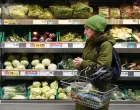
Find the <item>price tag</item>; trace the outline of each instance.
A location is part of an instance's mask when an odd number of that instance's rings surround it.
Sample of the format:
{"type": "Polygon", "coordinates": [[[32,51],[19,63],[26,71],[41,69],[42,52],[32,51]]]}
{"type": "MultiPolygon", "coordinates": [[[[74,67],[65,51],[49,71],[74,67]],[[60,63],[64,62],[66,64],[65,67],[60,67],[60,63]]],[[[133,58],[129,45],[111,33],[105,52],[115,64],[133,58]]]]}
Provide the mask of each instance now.
{"type": "Polygon", "coordinates": [[[2,71],[2,76],[19,76],[19,71],[18,71],[14,70],[16,71],[12,70],[13,71],[10,70],[8,71],[2,71]]]}
{"type": "Polygon", "coordinates": [[[140,76],[140,72],[134,72],[134,76],[137,76],[135,77],[140,76]]]}
{"type": "Polygon", "coordinates": [[[139,24],[139,20],[137,19],[125,19],[127,20],[123,20],[123,24],[139,24]]]}
{"type": "Polygon", "coordinates": [[[73,24],[73,20],[58,20],[58,24],[73,24]]]}
{"type": "Polygon", "coordinates": [[[121,76],[128,76],[128,72],[121,72],[121,76]]]}
{"type": "Polygon", "coordinates": [[[76,43],[78,44],[74,43],[73,44],[73,48],[84,48],[84,45],[86,44],[80,43],[76,43]]]}
{"type": "Polygon", "coordinates": [[[73,22],[73,24],[81,24],[78,22],[73,22]]]}
{"type": "Polygon", "coordinates": [[[24,71],[20,71],[20,76],[39,76],[39,72],[34,70],[28,70],[24,71]]]}
{"type": "Polygon", "coordinates": [[[61,43],[50,43],[50,46],[48,47],[53,48],[63,48],[63,44],[61,43]]]}
{"type": "Polygon", "coordinates": [[[48,24],[54,24],[54,22],[48,22],[48,24]]]}
{"type": "Polygon", "coordinates": [[[5,43],[5,48],[19,48],[19,43],[5,43]]]}
{"type": "Polygon", "coordinates": [[[1,26],[2,22],[0,19],[0,24],[1,26]]]}
{"type": "Polygon", "coordinates": [[[127,48],[136,48],[137,47],[136,43],[130,44],[128,42],[127,48]]]}
{"type": "Polygon", "coordinates": [[[54,72],[52,71],[42,71],[44,70],[40,71],[40,76],[54,76],[54,72]]]}
{"type": "Polygon", "coordinates": [[[45,48],[45,43],[40,43],[42,42],[38,43],[34,43],[34,47],[37,48],[45,48]]]}
{"type": "Polygon", "coordinates": [[[33,20],[33,24],[48,24],[47,20],[33,20]]]}
{"type": "Polygon", "coordinates": [[[137,43],[137,48],[140,48],[140,43],[137,43]]]}
{"type": "Polygon", "coordinates": [[[77,74],[76,70],[75,72],[69,71],[64,71],[63,74],[63,76],[72,76],[77,75],[77,74]]]}
{"type": "Polygon", "coordinates": [[[16,20],[4,20],[4,24],[18,24],[18,21],[16,20]]]}

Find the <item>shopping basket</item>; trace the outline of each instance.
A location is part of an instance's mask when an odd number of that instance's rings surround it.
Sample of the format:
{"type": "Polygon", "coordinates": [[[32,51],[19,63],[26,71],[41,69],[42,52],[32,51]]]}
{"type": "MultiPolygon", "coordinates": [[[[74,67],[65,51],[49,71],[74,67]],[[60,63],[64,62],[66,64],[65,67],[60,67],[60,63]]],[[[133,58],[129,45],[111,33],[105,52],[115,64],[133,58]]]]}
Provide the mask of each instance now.
{"type": "MultiPolygon", "coordinates": [[[[92,88],[93,87],[90,82],[91,79],[88,77],[84,76],[80,76],[80,74],[79,75],[71,76],[73,77],[66,78],[60,81],[63,87],[65,88],[70,87],[71,89],[71,94],[70,92],[71,96],[72,100],[73,100],[77,103],[84,105],[88,107],[95,108],[93,109],[98,109],[102,107],[107,103],[109,102],[112,92],[116,91],[118,88],[118,86],[116,85],[111,85],[109,90],[105,92],[101,92],[97,90],[92,88]]],[[[86,73],[89,68],[87,68],[83,70],[79,73],[83,72],[84,71],[86,76],[86,73]]],[[[98,73],[97,71],[96,73],[98,73]]]]}

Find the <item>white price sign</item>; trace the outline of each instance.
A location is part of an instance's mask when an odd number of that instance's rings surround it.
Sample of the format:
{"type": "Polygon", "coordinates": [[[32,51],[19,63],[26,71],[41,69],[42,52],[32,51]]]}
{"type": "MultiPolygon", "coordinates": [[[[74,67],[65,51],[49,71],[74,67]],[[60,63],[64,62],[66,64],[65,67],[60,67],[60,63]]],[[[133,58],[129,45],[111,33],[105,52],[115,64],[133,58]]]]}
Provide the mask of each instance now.
{"type": "Polygon", "coordinates": [[[73,48],[84,48],[85,44],[83,43],[74,43],[73,46],[73,48]]]}
{"type": "Polygon", "coordinates": [[[52,71],[40,71],[40,76],[54,76],[54,72],[52,71]]]}
{"type": "Polygon", "coordinates": [[[140,43],[137,43],[137,48],[140,48],[140,43]]]}
{"type": "Polygon", "coordinates": [[[134,76],[137,76],[135,77],[140,76],[140,72],[134,72],[134,76]]]}
{"type": "Polygon", "coordinates": [[[73,24],[73,20],[58,20],[58,24],[73,24]]]}
{"type": "Polygon", "coordinates": [[[139,20],[137,19],[125,19],[124,21],[123,19],[123,24],[139,24],[139,20]]]}
{"type": "Polygon", "coordinates": [[[5,48],[19,48],[19,43],[12,43],[8,42],[10,43],[5,43],[5,48]]]}
{"type": "Polygon", "coordinates": [[[70,71],[64,71],[63,74],[63,76],[72,76],[76,75],[77,72],[75,70],[74,72],[70,71]]]}
{"type": "Polygon", "coordinates": [[[48,24],[47,20],[33,20],[33,24],[48,24]]]}
{"type": "Polygon", "coordinates": [[[128,76],[128,72],[121,72],[121,76],[128,76]]]}

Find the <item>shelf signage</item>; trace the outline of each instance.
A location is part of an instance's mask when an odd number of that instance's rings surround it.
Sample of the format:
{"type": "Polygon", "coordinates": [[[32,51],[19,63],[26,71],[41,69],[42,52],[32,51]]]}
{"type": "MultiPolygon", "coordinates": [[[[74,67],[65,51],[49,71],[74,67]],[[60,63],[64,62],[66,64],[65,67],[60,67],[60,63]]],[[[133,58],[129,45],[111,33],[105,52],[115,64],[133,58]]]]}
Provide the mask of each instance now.
{"type": "Polygon", "coordinates": [[[20,76],[39,76],[39,72],[35,70],[27,70],[23,71],[20,71],[20,76]]]}
{"type": "Polygon", "coordinates": [[[19,71],[15,70],[6,70],[2,71],[2,76],[19,76],[19,71]]]}
{"type": "Polygon", "coordinates": [[[5,43],[4,47],[7,48],[19,48],[19,43],[15,43],[7,42],[9,43],[5,43]]]}
{"type": "Polygon", "coordinates": [[[33,24],[48,24],[48,21],[46,20],[33,20],[33,24]]]}

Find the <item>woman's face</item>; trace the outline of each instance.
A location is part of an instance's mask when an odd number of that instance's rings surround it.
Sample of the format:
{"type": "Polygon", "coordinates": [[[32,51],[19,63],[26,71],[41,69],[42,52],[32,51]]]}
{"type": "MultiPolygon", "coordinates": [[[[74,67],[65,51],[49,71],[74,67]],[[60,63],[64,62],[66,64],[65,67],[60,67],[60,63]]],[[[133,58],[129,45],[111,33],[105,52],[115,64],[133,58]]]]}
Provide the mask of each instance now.
{"type": "Polygon", "coordinates": [[[85,27],[84,34],[86,35],[87,39],[92,40],[94,37],[96,33],[94,30],[86,26],[85,27]]]}

